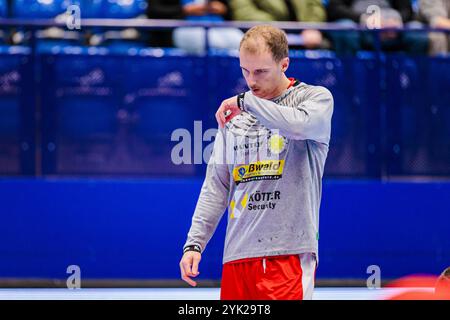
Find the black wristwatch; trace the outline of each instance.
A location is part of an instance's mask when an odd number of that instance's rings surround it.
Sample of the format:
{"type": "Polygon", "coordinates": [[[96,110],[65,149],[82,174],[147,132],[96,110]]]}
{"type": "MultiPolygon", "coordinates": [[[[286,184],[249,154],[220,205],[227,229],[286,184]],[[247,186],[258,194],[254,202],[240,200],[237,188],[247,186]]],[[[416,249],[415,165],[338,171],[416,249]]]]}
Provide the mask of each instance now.
{"type": "Polygon", "coordinates": [[[244,100],[245,92],[240,94],[237,97],[237,101],[238,107],[239,107],[241,111],[245,111],[244,104],[244,100]]]}
{"type": "Polygon", "coordinates": [[[185,247],[184,246],[183,253],[183,254],[189,251],[193,251],[201,253],[201,247],[198,245],[190,245],[185,247]]]}

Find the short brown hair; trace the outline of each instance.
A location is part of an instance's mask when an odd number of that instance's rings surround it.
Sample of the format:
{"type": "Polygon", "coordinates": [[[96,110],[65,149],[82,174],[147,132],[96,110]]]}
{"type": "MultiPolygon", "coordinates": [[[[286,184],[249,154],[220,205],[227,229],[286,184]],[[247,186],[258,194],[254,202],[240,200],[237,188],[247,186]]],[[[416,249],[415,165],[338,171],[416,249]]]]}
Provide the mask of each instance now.
{"type": "Polygon", "coordinates": [[[265,42],[267,48],[272,54],[274,60],[278,62],[282,59],[288,56],[289,51],[286,33],[282,30],[271,25],[259,25],[253,27],[246,32],[241,40],[239,49],[243,48],[251,53],[256,53],[260,52],[261,48],[257,41],[261,39],[265,42]]]}

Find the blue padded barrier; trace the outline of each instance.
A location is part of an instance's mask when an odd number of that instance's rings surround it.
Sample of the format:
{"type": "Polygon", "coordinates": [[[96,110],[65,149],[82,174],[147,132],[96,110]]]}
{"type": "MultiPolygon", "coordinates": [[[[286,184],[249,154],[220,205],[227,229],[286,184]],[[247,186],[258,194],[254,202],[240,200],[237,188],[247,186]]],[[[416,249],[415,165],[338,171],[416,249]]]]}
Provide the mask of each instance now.
{"type": "Polygon", "coordinates": [[[17,46],[0,46],[0,173],[9,175],[28,174],[34,173],[35,157],[34,159],[35,144],[34,139],[35,135],[34,128],[35,123],[34,116],[35,112],[32,71],[32,68],[29,48],[17,46]]]}
{"type": "Polygon", "coordinates": [[[450,59],[418,57],[409,57],[402,55],[389,55],[387,61],[388,71],[387,82],[387,130],[388,134],[387,153],[385,157],[389,161],[388,172],[391,175],[450,175],[450,94],[448,88],[450,81],[449,71],[450,67],[450,59]]]}
{"type": "MultiPolygon", "coordinates": [[[[5,213],[0,228],[0,276],[6,278],[46,278],[67,279],[66,269],[70,265],[80,265],[83,279],[179,279],[179,261],[203,179],[102,180],[86,179],[37,179],[33,180],[0,180],[0,211],[5,213]]],[[[448,222],[450,184],[446,182],[414,183],[336,180],[325,180],[323,186],[323,199],[320,216],[319,265],[317,272],[317,279],[368,279],[367,267],[374,264],[380,267],[382,280],[420,273],[438,274],[449,265],[450,247],[450,226],[448,222]]],[[[220,279],[224,236],[226,225],[226,214],[205,251],[200,266],[200,279],[220,279]]]]}

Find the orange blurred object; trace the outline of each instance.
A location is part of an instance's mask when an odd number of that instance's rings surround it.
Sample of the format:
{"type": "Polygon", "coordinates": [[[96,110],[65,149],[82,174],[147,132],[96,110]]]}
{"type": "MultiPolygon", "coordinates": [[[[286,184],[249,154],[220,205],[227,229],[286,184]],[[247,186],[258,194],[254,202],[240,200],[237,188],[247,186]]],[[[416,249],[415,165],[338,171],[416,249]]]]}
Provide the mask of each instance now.
{"type": "Polygon", "coordinates": [[[404,288],[405,290],[388,298],[388,300],[450,300],[450,266],[438,277],[430,275],[413,275],[398,279],[392,282],[387,285],[388,288],[404,288]]]}

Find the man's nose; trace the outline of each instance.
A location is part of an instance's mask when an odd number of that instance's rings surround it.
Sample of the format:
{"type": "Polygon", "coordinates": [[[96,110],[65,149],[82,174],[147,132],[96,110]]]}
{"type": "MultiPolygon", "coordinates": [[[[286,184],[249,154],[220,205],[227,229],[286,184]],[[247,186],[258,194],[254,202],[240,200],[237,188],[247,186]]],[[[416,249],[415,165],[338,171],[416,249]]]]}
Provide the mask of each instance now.
{"type": "Polygon", "coordinates": [[[256,85],[256,82],[253,76],[249,75],[247,78],[247,82],[250,88],[251,87],[252,87],[256,85]]]}

